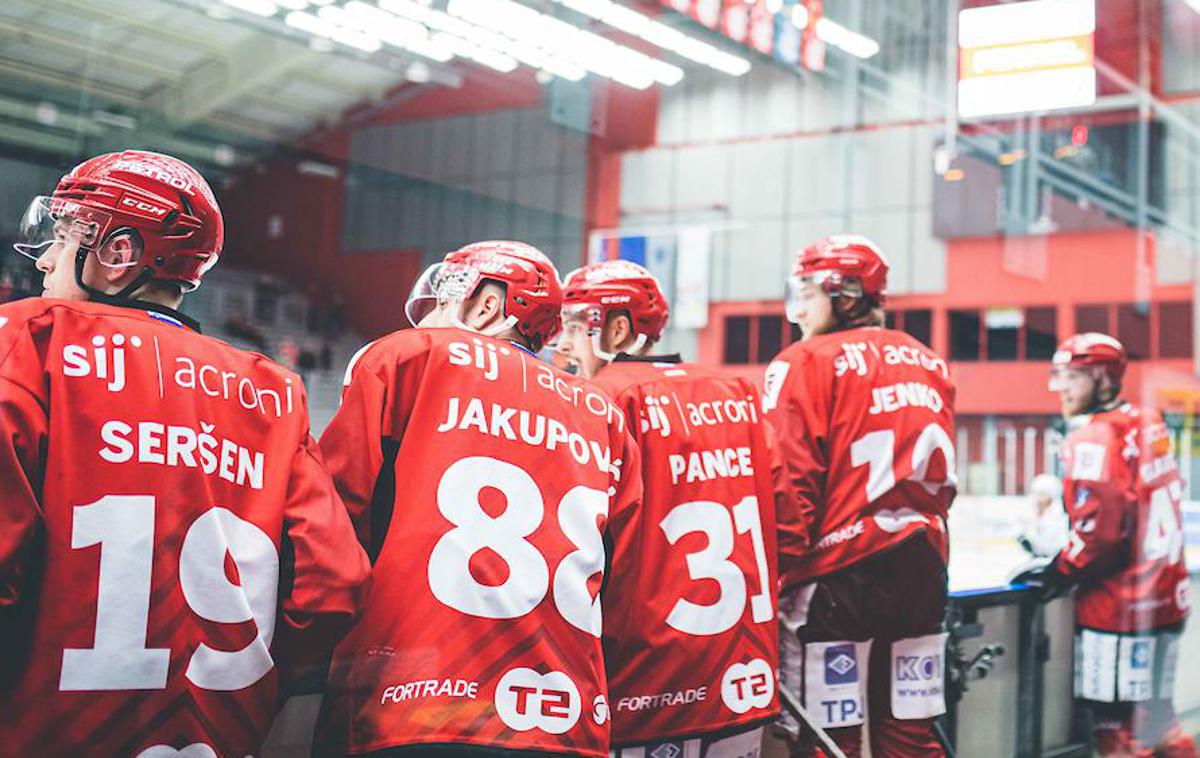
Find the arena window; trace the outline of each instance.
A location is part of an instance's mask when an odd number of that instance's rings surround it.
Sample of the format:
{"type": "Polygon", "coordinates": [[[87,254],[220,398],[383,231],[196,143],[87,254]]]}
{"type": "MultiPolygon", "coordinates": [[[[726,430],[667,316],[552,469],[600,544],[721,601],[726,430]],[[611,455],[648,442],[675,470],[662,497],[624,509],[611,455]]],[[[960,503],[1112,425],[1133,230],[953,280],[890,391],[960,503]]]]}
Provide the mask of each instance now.
{"type": "Polygon", "coordinates": [[[1117,337],[1124,345],[1130,360],[1148,359],[1151,355],[1151,340],[1150,309],[1148,303],[1126,303],[1117,306],[1117,337]]]}
{"type": "Polygon", "coordinates": [[[1097,305],[1075,305],[1075,332],[1087,332],[1091,331],[1111,334],[1109,306],[1105,304],[1097,305]]]}
{"type": "Polygon", "coordinates": [[[758,363],[767,363],[779,353],[783,346],[784,329],[785,319],[780,315],[758,316],[757,353],[758,363]]]}
{"type": "Polygon", "coordinates": [[[745,364],[750,363],[750,336],[751,318],[747,316],[727,316],[725,320],[724,348],[723,363],[728,364],[745,364]]]}
{"type": "Polygon", "coordinates": [[[1158,304],[1158,348],[1159,358],[1190,358],[1193,354],[1193,307],[1191,302],[1166,302],[1158,304]]]}
{"type": "Polygon", "coordinates": [[[982,320],[979,309],[966,309],[948,311],[950,340],[950,359],[960,361],[980,361],[982,320]]]}
{"type": "Polygon", "coordinates": [[[925,345],[930,347],[932,336],[932,311],[928,309],[910,309],[906,310],[888,310],[885,315],[885,324],[886,328],[899,329],[904,331],[925,345]]]}
{"type": "Polygon", "coordinates": [[[1052,357],[1058,343],[1057,328],[1057,311],[1052,305],[1044,307],[1029,307],[1025,309],[1024,325],[1025,333],[1025,351],[1024,356],[1026,360],[1048,360],[1052,357]]]}

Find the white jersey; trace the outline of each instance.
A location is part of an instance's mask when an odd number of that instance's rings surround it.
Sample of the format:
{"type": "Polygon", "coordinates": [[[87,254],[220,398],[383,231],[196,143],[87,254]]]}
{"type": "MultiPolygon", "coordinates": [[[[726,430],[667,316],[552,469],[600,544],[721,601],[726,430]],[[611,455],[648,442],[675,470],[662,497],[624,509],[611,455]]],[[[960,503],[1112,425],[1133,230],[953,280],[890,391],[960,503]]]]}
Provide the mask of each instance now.
{"type": "Polygon", "coordinates": [[[1040,557],[1053,557],[1067,544],[1070,526],[1069,519],[1061,500],[1057,500],[1039,514],[1035,514],[1034,519],[1025,530],[1023,535],[1029,542],[1035,556],[1040,557]]]}

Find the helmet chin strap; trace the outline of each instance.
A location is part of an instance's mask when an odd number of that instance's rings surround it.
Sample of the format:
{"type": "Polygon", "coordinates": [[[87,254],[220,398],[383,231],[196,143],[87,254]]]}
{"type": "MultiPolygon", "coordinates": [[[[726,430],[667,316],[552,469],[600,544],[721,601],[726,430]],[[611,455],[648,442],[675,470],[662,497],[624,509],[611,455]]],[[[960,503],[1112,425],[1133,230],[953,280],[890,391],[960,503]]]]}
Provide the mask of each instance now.
{"type": "MultiPolygon", "coordinates": [[[[599,358],[610,363],[614,361],[619,354],[603,350],[601,346],[601,333],[598,331],[591,335],[592,345],[594,354],[599,358]]],[[[628,354],[635,354],[643,348],[647,341],[646,334],[638,334],[633,343],[628,350],[619,351],[628,354]]]]}
{"type": "Polygon", "coordinates": [[[1096,373],[1095,386],[1092,392],[1091,402],[1083,413],[1089,415],[1110,410],[1120,404],[1120,387],[1110,387],[1111,391],[1111,396],[1106,400],[1100,398],[1102,372],[1097,369],[1096,373]]]}
{"type": "Polygon", "coordinates": [[[153,278],[153,270],[148,267],[143,268],[133,280],[118,292],[114,294],[107,293],[88,285],[84,281],[83,274],[87,256],[91,251],[82,247],[76,252],[75,269],[75,277],[77,286],[89,295],[90,299],[99,302],[117,303],[131,301],[130,295],[153,278]]]}
{"type": "Polygon", "coordinates": [[[483,329],[476,329],[466,324],[461,317],[461,312],[452,314],[451,319],[452,325],[463,330],[475,332],[483,336],[496,337],[503,333],[516,327],[519,320],[514,316],[509,316],[491,327],[483,329]]]}

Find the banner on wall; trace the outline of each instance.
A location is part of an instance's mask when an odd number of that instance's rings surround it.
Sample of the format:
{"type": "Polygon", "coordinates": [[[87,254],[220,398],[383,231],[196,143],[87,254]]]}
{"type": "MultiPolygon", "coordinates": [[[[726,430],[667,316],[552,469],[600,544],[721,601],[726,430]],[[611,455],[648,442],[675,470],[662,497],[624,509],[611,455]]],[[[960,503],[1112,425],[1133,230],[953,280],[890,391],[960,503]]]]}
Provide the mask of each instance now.
{"type": "Polygon", "coordinates": [[[825,43],[816,36],[817,23],[823,16],[823,0],[780,0],[773,10],[770,3],[752,2],[745,0],[660,0],[660,4],[687,16],[708,28],[737,43],[790,65],[802,65],[810,70],[823,71],[825,43]]]}
{"type": "Polygon", "coordinates": [[[711,233],[707,228],[699,227],[683,230],[679,233],[676,264],[676,288],[672,320],[678,328],[691,329],[705,328],[708,324],[711,233]]]}
{"type": "Polygon", "coordinates": [[[670,326],[682,329],[701,329],[708,325],[711,245],[711,231],[708,227],[696,226],[648,234],[623,233],[618,230],[603,232],[594,232],[589,242],[589,263],[621,259],[642,265],[657,278],[671,306],[670,326]]]}

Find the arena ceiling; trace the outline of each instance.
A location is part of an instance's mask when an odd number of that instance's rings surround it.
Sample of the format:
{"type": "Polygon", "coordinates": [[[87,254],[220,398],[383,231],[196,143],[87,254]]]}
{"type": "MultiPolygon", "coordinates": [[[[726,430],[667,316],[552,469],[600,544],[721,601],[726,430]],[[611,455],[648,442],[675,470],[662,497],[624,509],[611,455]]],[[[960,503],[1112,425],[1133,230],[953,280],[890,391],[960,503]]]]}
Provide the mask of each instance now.
{"type": "Polygon", "coordinates": [[[325,121],[336,121],[349,106],[376,99],[417,72],[422,79],[451,80],[455,74],[425,60],[414,70],[418,58],[395,50],[386,55],[366,55],[284,29],[217,3],[156,0],[6,0],[0,4],[0,145],[11,151],[32,151],[69,157],[128,143],[131,133],[160,147],[209,164],[233,166],[266,148],[307,133],[325,121]]]}

